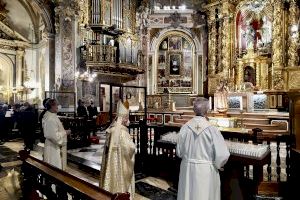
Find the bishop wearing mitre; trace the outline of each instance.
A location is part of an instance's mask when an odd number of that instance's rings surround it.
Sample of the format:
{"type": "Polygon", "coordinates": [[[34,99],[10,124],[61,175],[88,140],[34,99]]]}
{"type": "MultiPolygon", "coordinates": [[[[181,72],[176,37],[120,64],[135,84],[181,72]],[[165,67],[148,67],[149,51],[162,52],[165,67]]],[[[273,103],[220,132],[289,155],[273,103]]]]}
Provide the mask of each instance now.
{"type": "Polygon", "coordinates": [[[107,130],[107,137],[104,149],[102,160],[100,176],[100,187],[112,193],[121,193],[130,192],[130,199],[134,199],[135,187],[134,173],[135,151],[135,145],[132,140],[129,134],[128,128],[126,126],[129,122],[129,112],[128,108],[120,100],[117,105],[117,115],[115,120],[107,130]]]}

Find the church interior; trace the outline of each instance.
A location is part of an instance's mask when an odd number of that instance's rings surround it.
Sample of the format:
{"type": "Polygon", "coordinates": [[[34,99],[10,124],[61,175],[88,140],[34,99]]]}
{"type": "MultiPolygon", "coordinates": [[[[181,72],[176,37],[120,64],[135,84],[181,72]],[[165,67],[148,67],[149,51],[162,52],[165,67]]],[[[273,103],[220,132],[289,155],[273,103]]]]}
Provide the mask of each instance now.
{"type": "Polygon", "coordinates": [[[176,155],[176,146],[181,128],[196,116],[192,106],[196,98],[204,97],[208,103],[206,119],[221,132],[231,156],[220,172],[221,189],[221,200],[267,200],[297,199],[300,176],[300,80],[300,0],[60,0],[0,0],[0,199],[62,199],[170,200],[177,199],[181,158],[176,155]],[[108,131],[119,116],[119,102],[123,102],[128,110],[130,123],[126,124],[127,135],[134,144],[134,164],[135,192],[129,196],[127,191],[112,192],[99,185],[106,155],[106,144],[111,138],[108,131]],[[67,132],[65,144],[67,165],[64,170],[47,163],[43,154],[47,145],[42,113],[47,107],[48,99],[55,99],[58,107],[57,117],[67,132]]]}

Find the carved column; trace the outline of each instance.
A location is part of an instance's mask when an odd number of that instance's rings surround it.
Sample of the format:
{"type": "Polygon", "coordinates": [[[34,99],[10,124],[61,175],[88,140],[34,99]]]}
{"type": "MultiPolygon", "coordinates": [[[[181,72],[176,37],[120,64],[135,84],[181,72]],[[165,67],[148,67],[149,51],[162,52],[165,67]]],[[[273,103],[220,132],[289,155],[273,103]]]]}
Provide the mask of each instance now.
{"type": "Polygon", "coordinates": [[[208,74],[211,75],[215,75],[216,69],[216,40],[217,28],[216,30],[215,8],[210,8],[210,10],[208,12],[208,32],[209,30],[208,37],[208,51],[209,49],[208,56],[208,74]]]}
{"type": "Polygon", "coordinates": [[[296,0],[292,0],[290,1],[289,16],[289,31],[288,33],[289,37],[288,44],[289,42],[288,49],[288,67],[296,67],[298,64],[299,59],[297,51],[297,44],[299,40],[299,33],[297,33],[293,36],[292,37],[291,30],[292,26],[298,25],[299,15],[299,9],[298,9],[296,0]]]}
{"type": "Polygon", "coordinates": [[[274,0],[273,4],[274,12],[273,10],[272,39],[273,39],[272,46],[273,53],[272,58],[272,67],[273,71],[272,82],[272,89],[279,90],[280,90],[284,89],[283,68],[284,67],[283,60],[283,23],[282,25],[283,17],[283,5],[281,0],[274,0]]]}
{"type": "Polygon", "coordinates": [[[224,2],[222,6],[223,21],[222,32],[222,49],[221,53],[222,57],[221,64],[222,62],[222,67],[224,78],[227,79],[229,78],[229,73],[231,57],[231,36],[232,32],[231,27],[231,12],[233,9],[231,4],[227,2],[224,2]]]}
{"type": "Polygon", "coordinates": [[[262,60],[260,65],[261,67],[261,89],[268,89],[268,64],[267,60],[262,60]]]}
{"type": "Polygon", "coordinates": [[[236,82],[237,80],[236,84],[238,87],[239,88],[242,84],[244,82],[243,77],[244,72],[243,68],[243,64],[244,64],[242,60],[238,60],[237,74],[237,78],[236,82]]]}
{"type": "MultiPolygon", "coordinates": [[[[57,7],[55,8],[56,20],[56,33],[57,31],[56,40],[56,59],[61,59],[56,61],[56,65],[61,65],[56,67],[57,70],[60,70],[61,74],[60,81],[56,80],[57,83],[60,84],[60,91],[68,91],[75,92],[75,69],[77,64],[76,61],[76,40],[78,32],[77,29],[78,29],[77,24],[79,7],[76,0],[65,0],[59,2],[57,7]]],[[[58,79],[58,77],[55,78],[58,79]]]]}
{"type": "Polygon", "coordinates": [[[261,71],[262,67],[261,67],[262,65],[260,60],[257,60],[256,64],[255,62],[254,64],[255,68],[254,68],[256,72],[256,86],[262,87],[261,86],[261,75],[262,75],[261,71]]]}

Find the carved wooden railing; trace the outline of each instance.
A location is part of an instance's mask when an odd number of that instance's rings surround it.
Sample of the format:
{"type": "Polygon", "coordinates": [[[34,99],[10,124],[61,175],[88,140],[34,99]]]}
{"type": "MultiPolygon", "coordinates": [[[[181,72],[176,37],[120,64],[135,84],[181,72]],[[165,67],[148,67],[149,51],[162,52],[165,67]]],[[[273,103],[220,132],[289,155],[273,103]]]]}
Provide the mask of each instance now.
{"type": "Polygon", "coordinates": [[[50,199],[69,200],[69,199],[76,200],[119,200],[129,200],[130,196],[129,193],[123,193],[113,194],[98,187],[89,183],[70,174],[29,155],[29,153],[23,150],[19,152],[20,158],[23,162],[22,167],[22,177],[21,185],[24,199],[33,200],[41,199],[41,195],[44,198],[50,199]]]}
{"type": "MultiPolygon", "coordinates": [[[[253,129],[253,130],[246,133],[230,132],[222,131],[222,134],[225,139],[242,142],[247,142],[251,141],[255,143],[261,144],[262,143],[270,145],[272,144],[272,148],[276,148],[271,153],[274,162],[267,165],[265,170],[267,174],[264,178],[268,177],[266,181],[287,182],[286,181],[290,175],[290,151],[291,147],[292,139],[290,135],[275,134],[265,134],[257,129],[253,129]],[[283,157],[279,156],[282,155],[283,157]]],[[[149,160],[158,158],[158,155],[162,159],[167,159],[175,161],[176,157],[175,150],[175,144],[166,145],[165,143],[163,147],[161,145],[157,145],[157,141],[162,137],[160,136],[166,133],[174,131],[179,131],[181,127],[177,127],[162,125],[147,125],[143,122],[141,120],[139,124],[134,124],[129,126],[130,133],[137,148],[138,155],[142,154],[141,157],[149,160]]],[[[246,177],[252,178],[249,166],[245,170],[246,177]]]]}
{"type": "Polygon", "coordinates": [[[95,63],[99,64],[103,63],[108,64],[106,63],[116,64],[116,53],[117,47],[112,46],[108,45],[96,44],[88,45],[86,48],[86,54],[83,55],[83,59],[87,61],[86,62],[87,65],[95,63]]]}

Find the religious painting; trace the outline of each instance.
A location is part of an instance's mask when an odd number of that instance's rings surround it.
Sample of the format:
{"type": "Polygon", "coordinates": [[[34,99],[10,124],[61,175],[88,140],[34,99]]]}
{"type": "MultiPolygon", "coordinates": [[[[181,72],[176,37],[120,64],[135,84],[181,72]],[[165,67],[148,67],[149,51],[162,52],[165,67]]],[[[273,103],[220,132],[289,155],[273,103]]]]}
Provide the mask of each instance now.
{"type": "Polygon", "coordinates": [[[165,64],[166,60],[165,53],[163,52],[159,54],[158,59],[158,64],[161,64],[159,65],[164,64],[165,64]]]}
{"type": "Polygon", "coordinates": [[[168,39],[166,39],[162,41],[159,47],[159,50],[168,50],[168,39]]]}
{"type": "Polygon", "coordinates": [[[254,85],[256,85],[256,74],[255,69],[250,66],[246,66],[244,69],[244,82],[249,82],[253,84],[254,85]]]}
{"type": "Polygon", "coordinates": [[[181,46],[182,38],[178,36],[171,36],[173,37],[169,37],[169,50],[181,50],[181,46]]]}
{"type": "Polygon", "coordinates": [[[179,54],[170,54],[169,57],[169,63],[170,75],[180,75],[181,61],[181,56],[183,55],[179,54]]]}
{"type": "Polygon", "coordinates": [[[185,39],[183,37],[183,49],[186,50],[191,50],[191,46],[189,42],[185,39]]]}
{"type": "Polygon", "coordinates": [[[249,49],[253,49],[270,53],[272,37],[272,16],[269,10],[272,10],[271,4],[267,3],[268,0],[258,2],[254,1],[250,1],[245,3],[240,9],[237,14],[236,21],[237,26],[236,30],[237,44],[240,52],[243,52],[249,49]]]}

